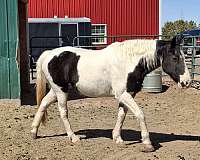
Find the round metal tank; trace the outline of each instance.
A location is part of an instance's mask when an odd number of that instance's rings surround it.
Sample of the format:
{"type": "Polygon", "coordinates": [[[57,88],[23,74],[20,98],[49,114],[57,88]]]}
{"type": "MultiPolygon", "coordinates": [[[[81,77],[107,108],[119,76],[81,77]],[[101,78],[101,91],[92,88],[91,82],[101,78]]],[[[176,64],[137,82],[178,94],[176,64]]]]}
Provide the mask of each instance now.
{"type": "Polygon", "coordinates": [[[142,90],[148,92],[161,92],[162,90],[162,71],[160,69],[156,69],[158,70],[155,70],[148,74],[146,76],[144,79],[143,83],[143,87],[142,90]]]}

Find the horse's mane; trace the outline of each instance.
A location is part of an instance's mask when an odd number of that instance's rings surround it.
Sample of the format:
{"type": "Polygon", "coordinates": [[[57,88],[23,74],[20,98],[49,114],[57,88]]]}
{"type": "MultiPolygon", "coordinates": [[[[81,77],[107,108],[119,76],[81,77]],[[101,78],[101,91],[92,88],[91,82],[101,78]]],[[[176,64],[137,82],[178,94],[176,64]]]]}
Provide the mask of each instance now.
{"type": "Polygon", "coordinates": [[[128,56],[134,56],[148,54],[154,54],[156,50],[156,40],[144,39],[139,39],[135,40],[128,40],[121,42],[116,42],[108,46],[107,48],[111,48],[117,51],[116,53],[128,56]]]}
{"type": "Polygon", "coordinates": [[[108,46],[107,49],[111,49],[112,51],[111,53],[115,54],[118,57],[125,57],[126,59],[130,59],[134,60],[136,56],[137,57],[144,58],[147,65],[148,66],[156,65],[156,46],[157,40],[147,39],[139,39],[135,40],[128,40],[121,42],[116,42],[108,46]]]}

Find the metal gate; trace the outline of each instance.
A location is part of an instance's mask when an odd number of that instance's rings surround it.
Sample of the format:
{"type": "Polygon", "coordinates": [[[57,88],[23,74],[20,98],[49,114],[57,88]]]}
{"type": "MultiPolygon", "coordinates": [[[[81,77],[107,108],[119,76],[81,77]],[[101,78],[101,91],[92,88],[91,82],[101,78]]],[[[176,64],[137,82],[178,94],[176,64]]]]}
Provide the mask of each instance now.
{"type": "Polygon", "coordinates": [[[192,87],[197,88],[195,89],[200,89],[200,44],[196,42],[200,37],[200,36],[186,36],[184,39],[183,48],[185,55],[186,61],[191,74],[192,80],[192,87]]]}
{"type": "Polygon", "coordinates": [[[19,71],[17,67],[16,60],[16,55],[18,44],[18,19],[17,21],[18,16],[17,1],[7,0],[1,0],[0,13],[0,29],[1,27],[0,34],[1,35],[0,42],[0,93],[0,99],[3,98],[19,98],[20,94],[19,75],[19,71]]]}

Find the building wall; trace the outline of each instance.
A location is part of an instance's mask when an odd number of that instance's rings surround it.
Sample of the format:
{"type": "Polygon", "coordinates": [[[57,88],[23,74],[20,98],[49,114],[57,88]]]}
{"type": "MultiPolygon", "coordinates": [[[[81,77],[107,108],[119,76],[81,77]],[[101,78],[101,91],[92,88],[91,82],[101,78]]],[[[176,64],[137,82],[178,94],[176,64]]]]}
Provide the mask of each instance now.
{"type": "Polygon", "coordinates": [[[18,68],[16,61],[16,54],[18,46],[18,24],[17,1],[6,0],[2,0],[1,2],[0,11],[0,29],[1,27],[0,33],[1,37],[0,42],[0,90],[0,99],[9,98],[19,98],[20,94],[19,76],[20,76],[18,68]]]}
{"type": "Polygon", "coordinates": [[[86,17],[90,18],[93,24],[107,24],[107,30],[108,35],[155,35],[159,34],[159,0],[29,0],[29,9],[28,13],[29,17],[34,18],[52,18],[55,16],[62,18],[66,16],[71,17],[86,17]]]}

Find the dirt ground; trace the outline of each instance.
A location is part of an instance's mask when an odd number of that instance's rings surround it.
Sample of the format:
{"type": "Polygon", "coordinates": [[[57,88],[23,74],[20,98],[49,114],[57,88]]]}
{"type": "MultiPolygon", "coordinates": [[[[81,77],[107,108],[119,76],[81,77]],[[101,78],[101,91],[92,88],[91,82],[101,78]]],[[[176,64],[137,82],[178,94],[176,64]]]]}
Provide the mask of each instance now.
{"type": "Polygon", "coordinates": [[[156,148],[156,152],[146,153],[140,152],[141,145],[140,138],[140,131],[137,120],[129,110],[124,124],[122,136],[125,141],[123,145],[117,145],[112,141],[111,134],[116,121],[117,111],[117,103],[113,97],[99,98],[87,98],[68,101],[69,111],[69,118],[75,132],[83,139],[78,144],[72,144],[68,139],[62,123],[60,119],[58,110],[56,104],[51,105],[48,110],[49,118],[47,126],[41,126],[38,134],[40,137],[34,141],[30,136],[31,124],[36,110],[36,106],[28,105],[19,106],[16,101],[6,100],[0,100],[0,159],[3,160],[61,160],[136,160],[200,160],[200,91],[192,88],[184,90],[180,89],[175,85],[171,83],[166,83],[165,89],[163,93],[149,93],[141,92],[136,96],[135,100],[142,108],[145,114],[148,127],[150,132],[150,136],[156,148]]]}

